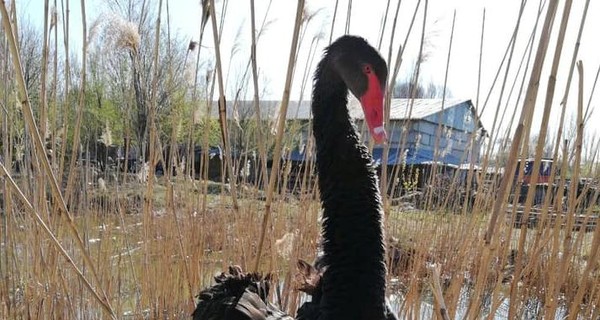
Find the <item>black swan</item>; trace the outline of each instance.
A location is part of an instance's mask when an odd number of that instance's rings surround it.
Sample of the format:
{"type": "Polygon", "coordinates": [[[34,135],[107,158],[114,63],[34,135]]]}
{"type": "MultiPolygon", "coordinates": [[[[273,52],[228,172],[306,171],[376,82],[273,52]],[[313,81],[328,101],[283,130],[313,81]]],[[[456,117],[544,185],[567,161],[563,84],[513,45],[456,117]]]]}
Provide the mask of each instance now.
{"type": "MultiPolygon", "coordinates": [[[[296,319],[344,319],[371,320],[396,319],[385,303],[386,273],[384,235],[382,221],[382,205],[373,160],[366,147],[359,141],[359,137],[350,119],[347,107],[348,91],[360,100],[370,134],[379,143],[386,138],[383,122],[383,101],[387,76],[387,66],[377,51],[362,38],[353,36],[342,36],[328,47],[315,72],[312,97],[313,129],[316,145],[316,157],[320,194],[323,210],[323,245],[322,267],[319,272],[299,264],[300,269],[317,275],[309,285],[313,299],[299,307],[296,319]]],[[[239,270],[235,269],[216,278],[217,284],[201,292],[194,316],[195,320],[210,319],[291,319],[266,301],[267,280],[255,274],[245,274],[239,270]]]]}

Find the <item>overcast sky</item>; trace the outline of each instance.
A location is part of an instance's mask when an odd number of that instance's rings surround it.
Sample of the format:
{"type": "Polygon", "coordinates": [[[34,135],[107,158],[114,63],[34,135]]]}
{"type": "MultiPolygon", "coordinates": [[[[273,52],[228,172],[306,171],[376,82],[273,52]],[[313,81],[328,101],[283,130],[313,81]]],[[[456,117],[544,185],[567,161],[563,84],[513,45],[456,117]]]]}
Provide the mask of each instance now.
{"type": "MultiPolygon", "coordinates": [[[[453,16],[456,10],[456,20],[448,78],[448,87],[454,97],[477,100],[478,64],[483,9],[486,9],[485,32],[483,47],[481,88],[478,108],[481,110],[516,23],[521,1],[513,0],[430,0],[428,8],[427,23],[425,29],[427,60],[422,66],[422,81],[443,85],[453,16]]],[[[262,81],[260,85],[264,93],[263,99],[281,99],[285,78],[296,9],[296,2],[287,0],[272,0],[267,19],[270,23],[258,45],[258,64],[262,81]]],[[[230,1],[224,28],[221,52],[225,67],[230,65],[230,78],[235,79],[245,67],[249,57],[250,41],[250,1],[236,0],[230,1]],[[230,59],[230,51],[235,40],[241,48],[234,57],[230,59]]],[[[299,99],[299,88],[312,37],[319,32],[323,35],[319,45],[319,53],[328,42],[336,0],[306,0],[309,12],[318,12],[311,23],[301,49],[291,99],[299,99]]],[[[484,110],[482,119],[486,129],[491,130],[494,115],[498,104],[503,108],[527,42],[533,28],[540,1],[529,0],[526,6],[517,41],[504,99],[499,103],[499,83],[484,110]]],[[[600,51],[596,34],[600,28],[600,2],[591,1],[578,59],[583,61],[585,69],[585,98],[586,104],[600,61],[600,51]]],[[[362,36],[376,46],[379,40],[380,28],[387,1],[371,0],[353,0],[349,33],[362,36]]],[[[562,97],[585,0],[574,0],[558,75],[552,115],[552,126],[556,126],[559,113],[559,103],[562,97]]],[[[200,1],[170,0],[172,27],[185,39],[197,39],[200,19],[200,1]]],[[[404,79],[413,68],[418,53],[422,23],[423,1],[407,46],[399,78],[404,79]]],[[[399,44],[404,40],[417,0],[404,0],[401,4],[394,45],[394,56],[399,44]]],[[[35,20],[43,15],[43,0],[19,0],[19,10],[35,20]]],[[[537,110],[541,112],[556,41],[552,41],[549,50],[541,83],[537,110]]],[[[344,33],[349,0],[339,0],[338,13],[333,34],[334,39],[344,33]]],[[[390,13],[381,52],[385,58],[388,54],[392,17],[398,1],[391,1],[390,13]]],[[[76,22],[80,17],[79,0],[71,0],[72,25],[75,37],[82,26],[76,22]]],[[[255,0],[257,25],[261,22],[267,11],[269,0],[255,0]]],[[[213,55],[212,31],[209,22],[203,44],[204,55],[213,55]]],[[[86,1],[89,22],[98,14],[102,7],[99,1],[86,1]]],[[[600,123],[600,109],[595,107],[600,99],[594,98],[592,102],[594,109],[588,128],[593,129],[596,123],[600,123]]],[[[553,32],[553,40],[557,35],[564,1],[560,2],[553,32]]],[[[571,114],[575,109],[576,80],[571,89],[569,105],[571,114]]],[[[227,93],[231,94],[235,81],[230,79],[227,93]]],[[[310,98],[310,89],[303,94],[305,99],[310,98]]],[[[320,53],[310,66],[311,70],[318,60],[320,53]]],[[[219,14],[222,1],[217,1],[217,9],[219,14]]],[[[513,100],[507,113],[512,114],[513,100]]],[[[545,16],[546,3],[540,24],[545,16]]],[[[535,116],[538,125],[540,116],[535,116]]]]}

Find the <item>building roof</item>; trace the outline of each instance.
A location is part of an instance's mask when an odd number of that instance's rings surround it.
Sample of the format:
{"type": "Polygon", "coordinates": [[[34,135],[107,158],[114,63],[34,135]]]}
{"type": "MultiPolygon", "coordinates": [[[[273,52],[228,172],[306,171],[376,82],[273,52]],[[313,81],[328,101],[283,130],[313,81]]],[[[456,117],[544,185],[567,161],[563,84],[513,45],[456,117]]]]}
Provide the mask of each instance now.
{"type": "Polygon", "coordinates": [[[462,99],[415,99],[411,101],[410,99],[393,99],[391,102],[390,119],[398,120],[407,119],[422,119],[429,116],[464,103],[471,103],[470,100],[462,99]],[[411,104],[412,106],[412,112],[411,109],[411,104]]]}
{"type": "MultiPolygon", "coordinates": [[[[390,120],[397,120],[412,119],[419,120],[444,110],[466,103],[471,104],[471,100],[466,99],[392,99],[390,110],[390,120]]],[[[296,101],[291,103],[288,107],[287,118],[290,119],[307,120],[311,118],[311,113],[310,100],[300,104],[296,101]]],[[[353,119],[364,119],[364,114],[359,101],[352,96],[350,96],[348,107],[350,115],[353,119]]]]}
{"type": "MultiPolygon", "coordinates": [[[[442,111],[466,103],[472,105],[471,100],[465,99],[392,99],[391,103],[390,120],[397,120],[412,119],[419,120],[442,111]]],[[[310,100],[305,100],[301,101],[290,101],[288,106],[287,115],[287,120],[309,120],[312,116],[310,100]]],[[[243,118],[254,117],[254,106],[253,101],[246,100],[235,103],[227,100],[227,116],[230,118],[235,116],[243,118]]],[[[261,115],[262,119],[276,118],[281,105],[281,101],[269,100],[260,100],[261,115]]],[[[362,109],[358,100],[349,94],[350,99],[348,105],[349,112],[352,118],[362,120],[364,116],[362,109]]],[[[211,112],[212,117],[218,117],[218,112],[217,103],[215,102],[211,112]]]]}

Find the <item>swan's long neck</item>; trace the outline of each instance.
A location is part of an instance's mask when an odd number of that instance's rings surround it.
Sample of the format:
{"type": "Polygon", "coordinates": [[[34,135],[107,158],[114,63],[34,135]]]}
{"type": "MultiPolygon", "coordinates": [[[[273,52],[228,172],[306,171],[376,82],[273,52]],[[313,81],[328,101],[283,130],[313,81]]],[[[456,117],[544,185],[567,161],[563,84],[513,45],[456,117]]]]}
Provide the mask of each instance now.
{"type": "Polygon", "coordinates": [[[322,311],[332,319],[382,319],[385,300],[385,252],[382,225],[382,208],[377,179],[375,172],[371,165],[372,160],[365,146],[360,143],[355,128],[350,122],[347,106],[347,88],[341,79],[329,65],[326,57],[319,66],[316,73],[312,99],[313,125],[316,146],[320,193],[323,209],[323,241],[324,257],[327,267],[323,280],[323,294],[322,311]]]}

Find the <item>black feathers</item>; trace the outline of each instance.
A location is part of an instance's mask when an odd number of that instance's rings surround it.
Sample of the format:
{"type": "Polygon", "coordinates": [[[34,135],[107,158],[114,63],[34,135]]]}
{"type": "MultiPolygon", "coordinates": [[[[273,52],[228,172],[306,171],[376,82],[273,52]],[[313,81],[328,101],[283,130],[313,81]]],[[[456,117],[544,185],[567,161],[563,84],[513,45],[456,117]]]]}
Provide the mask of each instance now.
{"type": "Polygon", "coordinates": [[[372,159],[366,147],[360,143],[358,135],[349,118],[347,107],[348,88],[355,88],[352,92],[359,95],[367,79],[361,75],[361,65],[366,62],[373,67],[384,84],[387,73],[384,60],[361,38],[346,36],[330,45],[316,72],[312,99],[313,127],[317,150],[317,165],[320,192],[323,209],[323,239],[324,261],[327,267],[322,278],[322,300],[320,306],[325,319],[386,319],[385,294],[385,253],[382,223],[382,207],[376,174],[371,165],[372,159]]]}
{"type": "Polygon", "coordinates": [[[267,301],[270,285],[270,276],[263,277],[259,274],[255,273],[244,273],[239,266],[231,266],[228,274],[223,273],[215,278],[216,284],[211,287],[204,290],[198,295],[199,301],[193,315],[194,320],[213,320],[221,319],[232,320],[236,319],[257,320],[289,320],[294,319],[282,312],[267,301]]]}

